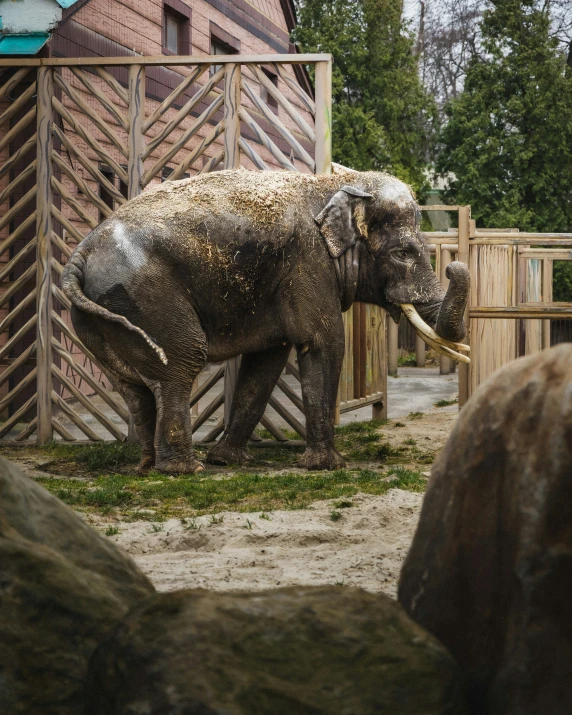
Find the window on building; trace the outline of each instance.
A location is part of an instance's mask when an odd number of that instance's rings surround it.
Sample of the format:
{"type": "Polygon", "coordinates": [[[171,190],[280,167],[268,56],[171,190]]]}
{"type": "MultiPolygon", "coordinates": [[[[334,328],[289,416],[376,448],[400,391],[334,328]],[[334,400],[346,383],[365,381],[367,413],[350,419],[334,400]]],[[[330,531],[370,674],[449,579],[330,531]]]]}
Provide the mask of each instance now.
{"type": "MultiPolygon", "coordinates": [[[[234,37],[216,24],[211,21],[209,25],[210,33],[210,55],[231,55],[240,53],[240,40],[234,37]]],[[[222,65],[212,65],[210,69],[210,75],[212,76],[222,68],[222,65]]]]}
{"type": "MultiPolygon", "coordinates": [[[[278,114],[278,102],[262,84],[260,94],[261,98],[266,104],[273,112],[273,113],[278,114]]],[[[271,81],[274,86],[278,87],[278,76],[262,67],[262,70],[267,78],[271,81]]]]}
{"type": "Polygon", "coordinates": [[[163,54],[172,55],[191,55],[190,32],[191,9],[181,0],[164,0],[163,9],[162,46],[163,54]]]}

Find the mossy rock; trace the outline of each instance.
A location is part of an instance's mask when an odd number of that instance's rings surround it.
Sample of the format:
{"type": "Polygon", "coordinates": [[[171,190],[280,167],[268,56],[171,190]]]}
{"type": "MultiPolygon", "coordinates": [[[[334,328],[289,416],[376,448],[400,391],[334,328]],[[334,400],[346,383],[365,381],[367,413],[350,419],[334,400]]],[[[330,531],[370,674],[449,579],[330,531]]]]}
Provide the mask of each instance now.
{"type": "Polygon", "coordinates": [[[160,594],[133,610],[95,652],[88,678],[88,715],[139,713],[254,715],[312,715],[320,713],[359,715],[386,713],[393,715],[460,715],[465,712],[461,700],[457,666],[442,645],[407,616],[398,603],[383,595],[373,595],[357,589],[340,587],[294,587],[251,594],[223,594],[189,591],[160,594]]]}
{"type": "Polygon", "coordinates": [[[127,555],[84,523],[75,513],[5,459],[0,458],[0,713],[12,715],[78,715],[83,712],[85,676],[89,659],[97,644],[132,606],[154,593],[152,585],[127,555]]]}

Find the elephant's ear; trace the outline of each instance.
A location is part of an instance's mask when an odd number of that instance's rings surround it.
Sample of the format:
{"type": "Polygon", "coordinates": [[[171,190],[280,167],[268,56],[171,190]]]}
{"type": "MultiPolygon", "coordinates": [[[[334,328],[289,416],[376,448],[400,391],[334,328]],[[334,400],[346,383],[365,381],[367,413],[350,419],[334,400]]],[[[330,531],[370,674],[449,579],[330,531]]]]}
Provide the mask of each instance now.
{"type": "Polygon", "coordinates": [[[344,186],[333,196],[325,207],[315,219],[326,242],[329,251],[332,257],[337,258],[356,243],[361,234],[354,216],[354,210],[357,204],[373,198],[373,195],[351,186],[344,186]]]}

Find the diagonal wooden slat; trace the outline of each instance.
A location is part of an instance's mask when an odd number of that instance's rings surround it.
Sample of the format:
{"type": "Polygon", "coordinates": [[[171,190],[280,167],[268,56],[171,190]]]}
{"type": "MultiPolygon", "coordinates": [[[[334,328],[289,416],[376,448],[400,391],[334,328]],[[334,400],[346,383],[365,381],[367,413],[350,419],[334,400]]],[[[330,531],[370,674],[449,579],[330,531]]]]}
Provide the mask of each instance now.
{"type": "Polygon", "coordinates": [[[18,291],[23,289],[28,281],[35,277],[37,268],[37,264],[35,261],[18,279],[11,283],[5,292],[0,297],[0,308],[4,306],[18,291]]]}
{"type": "Polygon", "coordinates": [[[0,349],[0,360],[3,360],[20,341],[37,323],[37,315],[34,315],[27,321],[25,325],[20,328],[0,349]]]}
{"type": "Polygon", "coordinates": [[[64,268],[56,259],[52,256],[50,260],[50,264],[53,269],[55,270],[59,277],[60,276],[61,276],[63,272],[64,268]]]}
{"type": "Polygon", "coordinates": [[[73,252],[73,251],[52,229],[51,234],[51,239],[53,243],[63,254],[66,258],[70,258],[73,252]]]}
{"type": "Polygon", "coordinates": [[[269,405],[306,441],[307,435],[306,429],[275,397],[271,396],[269,400],[269,405]]]}
{"type": "Polygon", "coordinates": [[[126,117],[112,101],[89,79],[84,70],[74,67],[70,67],[69,69],[76,78],[85,86],[89,93],[96,97],[102,105],[122,128],[127,132],[129,128],[128,122],[126,117]]]}
{"type": "Polygon", "coordinates": [[[207,394],[210,389],[220,380],[224,377],[224,367],[221,367],[207,379],[191,396],[190,403],[190,408],[194,405],[199,402],[202,397],[207,394]]]}
{"type": "Polygon", "coordinates": [[[52,292],[53,296],[57,299],[66,310],[71,311],[72,306],[71,302],[59,287],[53,283],[52,286],[52,292]]]}
{"type": "Polygon", "coordinates": [[[32,238],[7,264],[0,264],[1,269],[0,272],[0,282],[4,281],[14,269],[18,263],[32,251],[36,246],[36,238],[32,238]]]}
{"type": "Polygon", "coordinates": [[[243,137],[240,137],[239,142],[239,147],[243,153],[253,162],[258,169],[263,170],[269,170],[268,166],[262,159],[246,141],[243,137]]]}
{"type": "Polygon", "coordinates": [[[313,172],[315,171],[315,161],[301,145],[298,141],[279,119],[260,98],[247,82],[242,82],[242,88],[255,106],[279,133],[290,146],[300,160],[313,172]]]}
{"type": "Polygon", "coordinates": [[[214,441],[224,430],[224,419],[221,417],[218,421],[213,427],[203,438],[201,442],[205,444],[214,441]]]}
{"type": "Polygon", "coordinates": [[[14,178],[0,193],[0,205],[4,203],[11,195],[16,188],[33,174],[36,170],[37,165],[37,161],[35,158],[31,163],[14,178]]]}
{"type": "Polygon", "coordinates": [[[107,71],[104,67],[92,66],[91,68],[100,78],[104,80],[107,84],[117,95],[124,103],[127,107],[129,103],[128,93],[113,76],[110,72],[107,71]]]}
{"type": "Polygon", "coordinates": [[[212,401],[203,411],[196,419],[193,423],[191,428],[192,432],[196,432],[209,417],[217,411],[224,403],[224,393],[222,390],[217,397],[212,400],[212,401]]]}
{"type": "Polygon", "coordinates": [[[0,125],[1,125],[10,120],[35,94],[36,90],[36,82],[34,82],[17,98],[15,99],[0,117],[0,125]]]}
{"type": "Polygon", "coordinates": [[[97,168],[89,159],[65,134],[61,129],[54,124],[54,134],[62,143],[70,155],[73,154],[76,159],[98,184],[102,185],[108,193],[112,195],[115,201],[121,204],[125,203],[126,199],[119,191],[97,168]]]}
{"type": "Polygon", "coordinates": [[[61,157],[55,150],[52,154],[52,160],[79,190],[90,199],[91,203],[95,205],[102,214],[106,217],[110,215],[113,211],[89,186],[61,157]]]}
{"type": "Polygon", "coordinates": [[[283,432],[267,415],[263,415],[260,422],[273,436],[277,441],[282,442],[286,441],[287,439],[286,435],[283,432]]]}
{"type": "Polygon", "coordinates": [[[224,120],[221,120],[201,141],[187,157],[179,163],[167,180],[168,181],[172,181],[180,179],[191,165],[203,154],[210,144],[218,138],[224,132],[224,120]]]}
{"type": "Polygon", "coordinates": [[[180,123],[184,119],[190,114],[195,106],[203,100],[213,89],[224,77],[224,67],[210,78],[205,84],[174,116],[167,124],[148,144],[142,155],[144,159],[148,157],[154,149],[160,145],[172,132],[180,123]]]}
{"type": "Polygon", "coordinates": [[[272,155],[282,168],[292,171],[297,171],[296,167],[289,160],[276,145],[259,126],[244,107],[241,107],[239,111],[240,118],[245,124],[253,132],[257,139],[272,155]]]}
{"type": "Polygon", "coordinates": [[[67,232],[79,243],[86,237],[81,234],[75,225],[73,224],[52,204],[50,208],[51,213],[53,218],[60,223],[67,232]]]}
{"type": "Polygon", "coordinates": [[[73,131],[77,133],[102,161],[110,166],[118,177],[126,184],[128,184],[128,177],[124,170],[115,160],[99,143],[90,133],[86,131],[82,125],[78,122],[75,119],[59,100],[54,96],[52,99],[52,104],[57,113],[65,120],[73,131]]]}
{"type": "Polygon", "coordinates": [[[36,380],[37,370],[35,366],[17,385],[0,400],[0,413],[4,411],[21,392],[29,386],[36,380]]]}
{"type": "Polygon", "coordinates": [[[158,159],[151,169],[144,175],[142,182],[143,186],[147,185],[152,178],[161,170],[202,127],[218,110],[222,105],[224,100],[221,94],[205,110],[191,127],[185,131],[182,135],[160,159],[158,159]]]}
{"type": "Polygon", "coordinates": [[[127,423],[129,419],[129,410],[113,397],[108,390],[103,387],[88,371],[75,360],[54,337],[52,343],[55,351],[92,389],[127,423]]]}
{"type": "Polygon", "coordinates": [[[8,434],[14,426],[23,419],[30,410],[36,406],[37,400],[37,394],[35,394],[7,420],[0,427],[0,438],[1,438],[8,434]]]}
{"type": "Polygon", "coordinates": [[[247,68],[267,91],[285,111],[306,137],[310,141],[315,145],[315,134],[313,130],[307,123],[300,114],[291,104],[288,100],[270,80],[261,69],[255,65],[248,65],[247,68]]]}
{"type": "Polygon", "coordinates": [[[0,220],[0,230],[6,227],[12,220],[15,216],[19,214],[26,205],[36,196],[37,189],[35,185],[23,196],[4,214],[0,220]]]}
{"type": "Polygon", "coordinates": [[[92,122],[99,130],[116,148],[125,158],[128,158],[128,151],[126,146],[115,133],[82,98],[63,78],[61,75],[56,72],[54,74],[54,81],[65,93],[82,111],[92,122]]]}
{"type": "Polygon", "coordinates": [[[34,106],[0,139],[0,152],[10,145],[15,138],[36,118],[36,107],[34,106]]]}
{"type": "Polygon", "coordinates": [[[16,241],[27,231],[30,226],[35,225],[36,217],[36,212],[34,211],[8,236],[0,244],[0,256],[4,254],[13,244],[16,241]]]}
{"type": "Polygon", "coordinates": [[[221,148],[219,152],[214,155],[209,161],[198,173],[199,175],[213,171],[219,164],[223,161],[225,154],[224,148],[221,148]]]}
{"type": "Polygon", "coordinates": [[[65,202],[92,230],[97,227],[99,222],[89,214],[59,181],[52,175],[51,182],[52,188],[56,191],[65,202]]]}
{"type": "Polygon", "coordinates": [[[63,440],[72,442],[77,441],[73,434],[66,429],[56,417],[52,417],[51,423],[53,428],[55,432],[61,436],[63,440]]]}
{"type": "Polygon", "coordinates": [[[0,178],[2,178],[21,162],[28,152],[37,147],[37,136],[35,132],[34,135],[31,137],[16,151],[0,166],[0,178]]]}
{"type": "Polygon", "coordinates": [[[37,289],[35,288],[26,296],[26,298],[18,302],[17,306],[0,322],[0,334],[6,331],[15,319],[28,307],[36,301],[37,289]]]}
{"type": "Polygon", "coordinates": [[[276,384],[279,389],[290,399],[300,412],[304,413],[304,408],[302,399],[286,382],[281,376],[276,384]]]}
{"type": "Polygon", "coordinates": [[[12,374],[22,366],[34,355],[36,347],[36,341],[35,341],[0,374],[0,386],[4,384],[11,376],[12,374]]]}
{"type": "Polygon", "coordinates": [[[89,360],[97,365],[97,361],[95,357],[83,344],[70,328],[55,311],[52,311],[52,321],[56,327],[60,329],[65,336],[77,347],[81,350],[81,351],[89,360]]]}
{"type": "Polygon", "coordinates": [[[32,68],[24,66],[16,71],[0,88],[0,100],[3,100],[6,96],[10,94],[15,87],[32,71],[32,68]]]}
{"type": "Polygon", "coordinates": [[[53,404],[61,410],[76,427],[86,435],[88,439],[98,442],[103,441],[103,438],[98,435],[90,426],[86,424],[79,414],[54,391],[52,391],[51,396],[53,404]]]}
{"type": "Polygon", "coordinates": [[[107,431],[120,441],[124,440],[126,435],[77,388],[56,365],[52,365],[52,374],[84,408],[90,412],[107,431]]]}
{"type": "Polygon", "coordinates": [[[293,92],[313,117],[316,113],[316,108],[315,103],[292,77],[285,70],[280,63],[273,62],[271,65],[274,70],[293,92]]]}
{"type": "Polygon", "coordinates": [[[15,441],[22,442],[28,438],[36,431],[38,419],[36,415],[28,424],[26,428],[15,437],[15,441]]]}
{"type": "Polygon", "coordinates": [[[149,130],[168,110],[172,108],[174,103],[180,95],[188,89],[209,67],[209,65],[200,65],[195,68],[166,98],[146,121],[143,121],[142,130],[145,135],[149,130]]]}

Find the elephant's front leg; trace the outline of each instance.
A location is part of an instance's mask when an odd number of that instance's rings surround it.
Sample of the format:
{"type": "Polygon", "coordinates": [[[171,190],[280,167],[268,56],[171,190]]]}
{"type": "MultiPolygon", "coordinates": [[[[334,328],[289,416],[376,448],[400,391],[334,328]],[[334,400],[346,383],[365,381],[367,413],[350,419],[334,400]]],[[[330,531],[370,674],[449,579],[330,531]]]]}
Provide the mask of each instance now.
{"type": "Polygon", "coordinates": [[[300,461],[301,466],[317,470],[326,469],[330,470],[345,467],[345,460],[334,447],[334,428],[336,403],[339,380],[344,354],[344,337],[343,324],[340,318],[340,325],[336,328],[334,337],[330,334],[325,342],[316,340],[313,344],[304,344],[297,347],[307,431],[307,448],[300,461]]]}
{"type": "Polygon", "coordinates": [[[242,356],[240,367],[231,408],[229,422],[221,439],[209,452],[207,461],[217,464],[241,464],[249,459],[246,449],[248,440],[262,417],[273,389],[286,363],[292,346],[286,345],[262,352],[242,356]]]}

